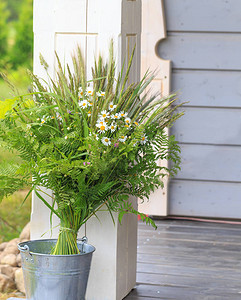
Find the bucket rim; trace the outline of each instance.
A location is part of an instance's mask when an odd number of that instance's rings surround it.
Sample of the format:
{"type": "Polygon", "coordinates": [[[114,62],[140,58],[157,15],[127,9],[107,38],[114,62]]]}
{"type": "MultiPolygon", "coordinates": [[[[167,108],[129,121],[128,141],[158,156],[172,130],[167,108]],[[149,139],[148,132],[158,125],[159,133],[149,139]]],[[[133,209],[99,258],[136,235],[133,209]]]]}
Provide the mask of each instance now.
{"type": "MultiPolygon", "coordinates": [[[[21,247],[25,247],[24,246],[32,243],[33,242],[49,242],[49,241],[53,242],[57,242],[57,239],[37,239],[35,240],[30,240],[18,243],[17,245],[20,252],[25,253],[27,252],[32,255],[33,254],[37,256],[41,256],[56,257],[75,257],[82,256],[90,254],[92,254],[96,249],[94,246],[88,243],[86,243],[84,244],[92,247],[92,250],[86,253],[75,254],[65,255],[53,255],[45,253],[40,253],[27,250],[27,249],[25,250],[21,247]]],[[[79,244],[83,244],[83,242],[77,240],[78,245],[79,244]]]]}

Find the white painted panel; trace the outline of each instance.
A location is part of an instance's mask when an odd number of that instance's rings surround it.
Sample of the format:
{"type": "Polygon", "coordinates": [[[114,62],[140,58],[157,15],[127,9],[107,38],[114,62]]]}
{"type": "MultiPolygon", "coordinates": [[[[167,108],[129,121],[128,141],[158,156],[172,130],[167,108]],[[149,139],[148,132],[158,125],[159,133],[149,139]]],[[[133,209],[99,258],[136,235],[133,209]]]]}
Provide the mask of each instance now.
{"type": "Polygon", "coordinates": [[[199,1],[189,0],[164,0],[165,7],[167,19],[167,30],[176,31],[202,31],[241,32],[241,5],[240,0],[203,0],[199,1]]]}
{"type": "Polygon", "coordinates": [[[52,32],[55,25],[54,12],[54,1],[44,0],[38,1],[40,0],[34,0],[33,3],[33,20],[34,18],[33,26],[33,30],[35,33],[38,32],[42,32],[44,31],[50,33],[52,32]]]}
{"type": "Polygon", "coordinates": [[[210,108],[206,108],[196,107],[194,108],[188,107],[183,108],[185,112],[185,116],[177,120],[176,124],[171,129],[171,134],[175,134],[178,141],[184,143],[201,143],[214,144],[237,145],[241,145],[241,109],[210,108]]]}
{"type": "Polygon", "coordinates": [[[241,183],[208,182],[176,180],[172,180],[169,187],[170,189],[169,214],[183,216],[191,216],[223,218],[234,218],[241,219],[241,214],[240,209],[241,201],[240,197],[241,193],[241,183]]]}
{"type": "MultiPolygon", "coordinates": [[[[79,239],[85,235],[88,237],[88,242],[96,247],[96,250],[93,255],[86,295],[86,300],[97,300],[101,299],[106,300],[121,300],[129,293],[136,283],[136,259],[137,237],[137,217],[132,214],[128,214],[124,215],[121,226],[118,221],[118,213],[113,213],[114,223],[109,213],[104,209],[98,212],[97,213],[98,218],[94,216],[89,219],[86,226],[86,232],[82,226],[78,235],[79,239]]],[[[136,198],[132,197],[130,200],[134,208],[137,208],[136,198]]]]}
{"type": "Polygon", "coordinates": [[[33,72],[39,76],[37,77],[43,78],[47,81],[47,77],[46,72],[43,66],[41,66],[40,59],[39,60],[40,54],[42,55],[49,66],[48,72],[50,76],[54,77],[54,65],[51,63],[54,61],[55,41],[55,36],[53,32],[48,33],[46,32],[38,32],[34,34],[34,63],[33,72]]]}
{"type": "Polygon", "coordinates": [[[241,41],[241,34],[230,34],[208,33],[171,33],[166,40],[160,42],[159,47],[159,53],[161,58],[166,59],[170,59],[173,63],[173,68],[210,69],[218,69],[241,70],[241,61],[240,57],[241,41]]]}
{"type": "Polygon", "coordinates": [[[55,31],[58,32],[73,32],[71,33],[77,32],[79,33],[86,32],[86,0],[58,0],[57,2],[56,0],[55,11],[55,31]]]}
{"type": "Polygon", "coordinates": [[[204,145],[199,145],[181,144],[181,150],[182,156],[181,171],[179,171],[176,177],[182,179],[205,180],[226,181],[230,181],[241,182],[241,146],[226,146],[204,145]]]}
{"type": "Polygon", "coordinates": [[[72,67],[72,65],[71,58],[77,46],[80,46],[81,49],[86,63],[87,69],[87,78],[91,78],[91,69],[94,65],[94,59],[97,52],[97,35],[91,34],[92,35],[86,34],[56,34],[56,50],[59,56],[61,61],[67,63],[72,67]],[[86,52],[86,49],[88,49],[88,52],[86,52]]]}
{"type": "Polygon", "coordinates": [[[207,106],[211,107],[215,106],[220,107],[241,107],[241,73],[239,72],[224,71],[224,72],[217,71],[187,70],[174,70],[172,74],[172,91],[177,92],[179,98],[179,102],[190,101],[185,105],[192,106],[207,106]]]}

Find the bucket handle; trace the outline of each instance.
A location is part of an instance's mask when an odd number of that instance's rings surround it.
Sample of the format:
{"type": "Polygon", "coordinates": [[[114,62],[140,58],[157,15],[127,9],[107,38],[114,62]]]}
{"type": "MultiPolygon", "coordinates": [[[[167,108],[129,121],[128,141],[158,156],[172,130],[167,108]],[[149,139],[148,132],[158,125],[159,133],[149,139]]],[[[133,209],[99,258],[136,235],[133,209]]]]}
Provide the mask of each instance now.
{"type": "Polygon", "coordinates": [[[32,256],[31,252],[30,254],[29,246],[25,244],[26,245],[22,246],[18,245],[19,250],[23,252],[26,252],[27,255],[25,259],[28,260],[29,260],[27,256],[30,256],[30,260],[33,261],[32,256]]]}
{"type": "Polygon", "coordinates": [[[77,240],[84,243],[84,244],[87,243],[88,243],[88,238],[85,236],[81,237],[83,238],[78,238],[77,240]]]}
{"type": "Polygon", "coordinates": [[[20,246],[18,246],[19,250],[20,250],[24,252],[26,251],[26,252],[30,253],[29,250],[28,244],[27,246],[26,244],[23,246],[18,245],[20,246]]]}
{"type": "Polygon", "coordinates": [[[79,238],[76,240],[82,242],[82,251],[81,249],[82,253],[85,253],[84,248],[84,244],[88,243],[88,238],[85,236],[81,237],[83,238],[79,238]]]}

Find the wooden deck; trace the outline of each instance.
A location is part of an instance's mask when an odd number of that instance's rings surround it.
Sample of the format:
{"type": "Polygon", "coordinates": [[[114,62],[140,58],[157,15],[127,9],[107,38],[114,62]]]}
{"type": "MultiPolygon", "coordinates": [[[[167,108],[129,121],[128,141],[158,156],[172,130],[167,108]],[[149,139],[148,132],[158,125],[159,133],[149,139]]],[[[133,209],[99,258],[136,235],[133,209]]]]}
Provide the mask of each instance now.
{"type": "Polygon", "coordinates": [[[138,243],[137,272],[137,284],[135,288],[124,300],[176,299],[181,300],[212,300],[216,299],[225,300],[236,300],[241,299],[241,225],[221,224],[191,221],[169,220],[155,221],[158,227],[157,231],[141,223],[139,224],[138,243]]]}

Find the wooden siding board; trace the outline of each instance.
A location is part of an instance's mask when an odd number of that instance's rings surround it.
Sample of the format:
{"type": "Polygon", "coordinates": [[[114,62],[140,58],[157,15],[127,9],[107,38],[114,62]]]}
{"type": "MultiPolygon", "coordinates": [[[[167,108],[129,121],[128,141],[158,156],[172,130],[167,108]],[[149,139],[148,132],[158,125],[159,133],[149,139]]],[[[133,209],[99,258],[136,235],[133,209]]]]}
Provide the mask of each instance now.
{"type": "Polygon", "coordinates": [[[180,109],[185,111],[185,116],[179,119],[171,130],[171,134],[174,134],[179,142],[184,143],[200,143],[213,144],[236,145],[241,145],[241,109],[208,108],[194,107],[187,107],[180,109]]]}
{"type": "Polygon", "coordinates": [[[241,72],[224,71],[192,70],[182,70],[174,69],[172,75],[171,90],[178,93],[179,103],[189,101],[184,105],[193,106],[223,107],[241,107],[241,72]]]}
{"type": "Polygon", "coordinates": [[[161,58],[167,60],[171,60],[173,64],[173,68],[192,69],[237,70],[241,70],[240,50],[241,48],[241,34],[230,34],[208,33],[185,33],[169,33],[167,38],[159,43],[158,52],[161,58]]]}
{"type": "Polygon", "coordinates": [[[241,218],[240,207],[241,183],[208,182],[178,180],[172,180],[169,185],[170,193],[169,210],[169,214],[174,215],[199,216],[222,218],[223,217],[223,213],[225,210],[225,218],[234,218],[239,219],[241,218]]]}
{"type": "Polygon", "coordinates": [[[220,181],[241,182],[241,147],[237,146],[218,146],[214,145],[184,144],[180,144],[182,156],[181,169],[178,173],[176,177],[178,179],[188,179],[203,180],[220,181]]]}
{"type": "Polygon", "coordinates": [[[210,31],[233,32],[241,32],[241,27],[240,0],[209,0],[195,1],[195,5],[193,4],[194,0],[164,0],[164,4],[166,13],[167,25],[167,30],[176,31],[190,31],[188,30],[197,31],[210,31]]]}

